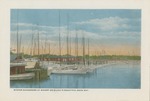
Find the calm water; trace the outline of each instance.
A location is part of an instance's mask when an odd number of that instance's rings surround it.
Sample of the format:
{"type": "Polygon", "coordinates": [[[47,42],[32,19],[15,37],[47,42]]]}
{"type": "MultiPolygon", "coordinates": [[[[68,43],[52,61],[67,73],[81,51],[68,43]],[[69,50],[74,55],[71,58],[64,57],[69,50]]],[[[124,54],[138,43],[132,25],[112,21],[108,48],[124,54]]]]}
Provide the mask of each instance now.
{"type": "Polygon", "coordinates": [[[62,74],[64,75],[58,74],[52,74],[48,79],[40,81],[27,80],[25,81],[11,81],[10,83],[10,87],[13,88],[131,88],[136,89],[140,88],[141,83],[140,82],[141,78],[140,77],[140,65],[139,63],[135,64],[129,63],[131,64],[119,63],[121,64],[116,64],[108,66],[97,68],[94,72],[83,75],[68,75],[62,74]]]}

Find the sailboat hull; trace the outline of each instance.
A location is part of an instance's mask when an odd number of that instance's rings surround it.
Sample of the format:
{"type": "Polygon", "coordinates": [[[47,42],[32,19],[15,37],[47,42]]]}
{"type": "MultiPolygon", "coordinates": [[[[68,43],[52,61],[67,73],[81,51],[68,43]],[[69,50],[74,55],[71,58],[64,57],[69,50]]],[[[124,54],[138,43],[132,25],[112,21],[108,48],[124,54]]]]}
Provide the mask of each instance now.
{"type": "Polygon", "coordinates": [[[24,80],[33,79],[35,75],[34,73],[23,73],[25,74],[20,74],[10,75],[10,80],[24,80]]]}

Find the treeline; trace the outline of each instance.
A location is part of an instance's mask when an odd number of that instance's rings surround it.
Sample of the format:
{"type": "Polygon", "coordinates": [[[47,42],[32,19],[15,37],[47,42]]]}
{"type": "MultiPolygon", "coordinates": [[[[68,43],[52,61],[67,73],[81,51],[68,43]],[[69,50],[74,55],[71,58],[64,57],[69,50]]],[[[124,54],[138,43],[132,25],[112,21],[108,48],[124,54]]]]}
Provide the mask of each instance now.
{"type": "MultiPolygon", "coordinates": [[[[103,55],[101,56],[90,56],[91,59],[102,59],[115,60],[141,60],[141,56],[133,56],[119,55],[103,55]]],[[[86,57],[88,57],[87,55],[86,57]]]]}
{"type": "MultiPolygon", "coordinates": [[[[141,60],[141,56],[134,56],[120,55],[103,55],[97,56],[95,55],[91,56],[85,55],[84,58],[89,59],[87,58],[92,59],[99,59],[106,60],[104,59],[111,60],[141,60]]],[[[21,56],[25,58],[30,58],[34,57],[43,58],[60,58],[60,56],[59,55],[55,55],[43,54],[38,55],[40,56],[36,55],[32,56],[27,54],[18,54],[21,56]]],[[[67,58],[71,57],[75,57],[76,56],[67,55],[69,56],[65,55],[62,55],[61,58],[65,57],[69,57],[67,58]]],[[[78,56],[78,58],[83,58],[83,56],[78,56]]],[[[11,52],[10,54],[15,54],[11,52]]]]}

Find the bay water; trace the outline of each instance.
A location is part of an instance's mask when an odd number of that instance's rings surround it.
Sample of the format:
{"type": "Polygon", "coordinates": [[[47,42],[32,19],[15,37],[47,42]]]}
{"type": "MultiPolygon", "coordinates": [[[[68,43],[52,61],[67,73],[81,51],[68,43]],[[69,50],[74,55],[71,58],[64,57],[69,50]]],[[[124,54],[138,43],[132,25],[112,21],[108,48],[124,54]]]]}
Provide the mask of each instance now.
{"type": "Polygon", "coordinates": [[[101,89],[106,88],[111,89],[140,89],[141,85],[141,72],[140,63],[116,63],[118,64],[114,64],[101,67],[94,70],[93,72],[85,74],[78,75],[58,74],[51,74],[47,79],[38,81],[39,80],[32,80],[14,81],[10,81],[10,87],[13,88],[82,88],[101,89]]]}

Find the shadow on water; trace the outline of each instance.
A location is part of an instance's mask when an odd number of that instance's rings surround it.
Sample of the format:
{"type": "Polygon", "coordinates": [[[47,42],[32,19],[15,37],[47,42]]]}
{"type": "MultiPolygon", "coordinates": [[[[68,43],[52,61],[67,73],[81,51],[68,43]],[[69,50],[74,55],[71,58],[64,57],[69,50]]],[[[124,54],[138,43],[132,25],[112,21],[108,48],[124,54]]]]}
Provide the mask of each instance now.
{"type": "Polygon", "coordinates": [[[47,79],[42,79],[40,80],[36,79],[24,80],[20,80],[10,81],[10,87],[12,88],[41,88],[41,84],[40,86],[41,83],[46,81],[50,79],[51,78],[45,78],[47,79]],[[14,86],[15,86],[16,87],[14,87],[14,86]]]}

